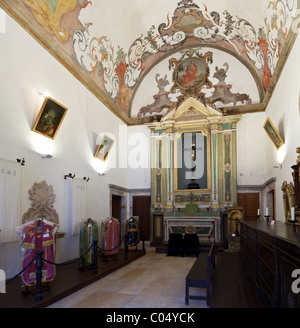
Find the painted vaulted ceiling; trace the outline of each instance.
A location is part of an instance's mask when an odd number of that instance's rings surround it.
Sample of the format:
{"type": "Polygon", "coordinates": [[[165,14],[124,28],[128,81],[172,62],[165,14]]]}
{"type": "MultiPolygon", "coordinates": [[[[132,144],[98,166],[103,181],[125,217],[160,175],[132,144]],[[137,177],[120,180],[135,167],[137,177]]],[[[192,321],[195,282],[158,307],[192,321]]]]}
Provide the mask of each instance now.
{"type": "Polygon", "coordinates": [[[151,122],[155,116],[164,115],[180,104],[188,96],[193,96],[202,102],[215,107],[225,114],[246,113],[265,110],[284,64],[296,37],[294,19],[298,6],[298,0],[212,0],[204,2],[197,0],[108,0],[0,0],[1,7],[17,21],[72,73],[114,113],[128,124],[141,124],[151,122]],[[194,64],[195,70],[205,70],[196,76],[206,82],[191,90],[187,87],[192,79],[193,69],[188,70],[188,63],[194,64]]]}

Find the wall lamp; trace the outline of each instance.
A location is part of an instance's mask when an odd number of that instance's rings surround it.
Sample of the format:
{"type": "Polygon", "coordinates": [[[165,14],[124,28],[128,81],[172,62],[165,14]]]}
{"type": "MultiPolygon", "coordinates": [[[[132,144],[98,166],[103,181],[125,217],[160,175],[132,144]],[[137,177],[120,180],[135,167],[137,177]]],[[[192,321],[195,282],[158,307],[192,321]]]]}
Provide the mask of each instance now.
{"type": "Polygon", "coordinates": [[[51,159],[53,156],[54,155],[48,154],[42,154],[41,157],[43,159],[51,159]]]}
{"type": "Polygon", "coordinates": [[[90,179],[89,177],[83,177],[83,181],[84,180],[88,182],[90,179]]]}
{"type": "Polygon", "coordinates": [[[70,173],[66,175],[65,174],[64,179],[69,178],[73,179],[75,176],[75,172],[72,176],[72,173],[70,173]]]}
{"type": "Polygon", "coordinates": [[[278,168],[281,169],[282,168],[282,164],[278,164],[280,163],[276,164],[272,167],[274,168],[278,168]]]}
{"type": "Polygon", "coordinates": [[[22,164],[20,165],[23,166],[25,165],[25,159],[24,158],[22,159],[16,159],[18,163],[22,164]]]}

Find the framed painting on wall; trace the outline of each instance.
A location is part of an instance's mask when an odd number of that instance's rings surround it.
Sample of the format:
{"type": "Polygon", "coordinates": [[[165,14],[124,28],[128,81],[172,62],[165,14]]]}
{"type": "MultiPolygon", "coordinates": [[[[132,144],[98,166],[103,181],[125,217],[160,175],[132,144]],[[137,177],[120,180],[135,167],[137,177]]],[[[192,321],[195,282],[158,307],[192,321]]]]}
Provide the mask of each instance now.
{"type": "Polygon", "coordinates": [[[94,155],[94,157],[104,161],[107,159],[108,155],[112,148],[114,141],[114,140],[110,138],[106,135],[104,135],[94,155]]]}
{"type": "Polygon", "coordinates": [[[32,129],[32,131],[36,132],[44,136],[49,138],[54,139],[63,120],[65,116],[68,109],[50,97],[46,97],[43,103],[32,129]]]}
{"type": "Polygon", "coordinates": [[[269,117],[267,119],[263,126],[268,135],[273,143],[277,150],[284,144],[284,142],[280,135],[272,123],[269,117]]]}

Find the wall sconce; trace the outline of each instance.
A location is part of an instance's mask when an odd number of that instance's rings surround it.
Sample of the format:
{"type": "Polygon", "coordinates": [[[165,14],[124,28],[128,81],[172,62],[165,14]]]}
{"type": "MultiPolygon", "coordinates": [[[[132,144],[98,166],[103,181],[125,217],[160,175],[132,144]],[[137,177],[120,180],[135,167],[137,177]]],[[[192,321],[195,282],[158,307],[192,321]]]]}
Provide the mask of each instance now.
{"type": "Polygon", "coordinates": [[[22,159],[16,159],[18,163],[22,164],[20,165],[23,166],[25,165],[25,159],[24,158],[22,159]]]}
{"type": "Polygon", "coordinates": [[[46,98],[51,97],[50,93],[47,91],[43,92],[39,91],[38,93],[41,97],[42,96],[46,98]]]}
{"type": "Polygon", "coordinates": [[[69,178],[73,179],[75,177],[75,173],[72,175],[70,172],[69,174],[64,176],[64,179],[69,178]]]}
{"type": "Polygon", "coordinates": [[[281,169],[282,168],[282,164],[278,164],[280,163],[276,164],[272,167],[274,168],[278,168],[281,169]]]}
{"type": "Polygon", "coordinates": [[[84,180],[88,182],[90,179],[89,177],[83,177],[83,181],[84,180]]]}
{"type": "Polygon", "coordinates": [[[53,156],[54,155],[46,154],[42,154],[41,157],[43,159],[51,159],[53,156]]]}
{"type": "Polygon", "coordinates": [[[104,176],[106,174],[104,173],[99,173],[99,176],[104,176]]]}

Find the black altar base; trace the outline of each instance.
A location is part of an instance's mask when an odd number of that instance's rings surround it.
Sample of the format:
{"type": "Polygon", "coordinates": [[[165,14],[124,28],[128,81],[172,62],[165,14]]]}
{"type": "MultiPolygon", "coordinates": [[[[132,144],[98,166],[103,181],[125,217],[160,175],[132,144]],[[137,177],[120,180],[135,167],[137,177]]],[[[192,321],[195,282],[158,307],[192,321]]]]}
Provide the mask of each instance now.
{"type": "Polygon", "coordinates": [[[105,257],[98,255],[98,274],[93,274],[93,269],[89,270],[83,271],[78,268],[78,262],[68,265],[56,266],[56,276],[54,280],[49,283],[50,290],[41,292],[43,299],[40,301],[35,301],[35,295],[24,296],[22,292],[24,290],[21,286],[21,279],[18,277],[6,285],[6,293],[0,293],[0,308],[44,308],[77,291],[115,271],[125,266],[140,257],[146,254],[145,250],[128,251],[127,255],[127,259],[125,259],[125,253],[124,249],[120,249],[117,258],[119,259],[112,261],[107,261],[105,257]]]}

